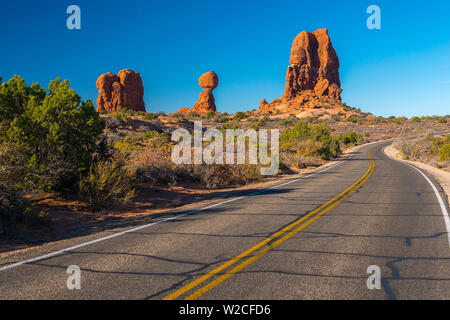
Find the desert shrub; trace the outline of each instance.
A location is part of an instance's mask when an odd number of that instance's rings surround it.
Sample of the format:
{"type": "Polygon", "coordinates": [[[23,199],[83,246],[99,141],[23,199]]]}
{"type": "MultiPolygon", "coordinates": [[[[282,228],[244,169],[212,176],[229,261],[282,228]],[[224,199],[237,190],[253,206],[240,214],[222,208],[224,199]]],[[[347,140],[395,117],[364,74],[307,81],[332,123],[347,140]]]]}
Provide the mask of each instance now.
{"type": "Polygon", "coordinates": [[[153,120],[158,119],[158,114],[152,113],[146,113],[141,117],[145,120],[153,120]]]}
{"type": "Polygon", "coordinates": [[[124,120],[121,119],[114,116],[110,116],[112,117],[108,117],[104,118],[105,128],[112,130],[114,130],[118,128],[127,124],[124,120]]]}
{"type": "Polygon", "coordinates": [[[238,112],[234,115],[233,120],[238,121],[242,120],[246,118],[247,118],[247,114],[244,112],[238,112]]]}
{"type": "Polygon", "coordinates": [[[84,101],[70,88],[70,84],[67,80],[63,81],[59,78],[50,82],[48,92],[40,88],[38,83],[26,88],[25,82],[20,77],[16,76],[7,83],[2,84],[0,90],[0,113],[7,126],[6,134],[2,135],[0,139],[18,146],[27,162],[27,171],[38,180],[38,186],[43,190],[64,190],[73,188],[80,174],[89,170],[98,139],[104,128],[104,122],[96,112],[92,101],[84,101]],[[12,111],[11,107],[17,110],[12,111]]]}
{"type": "Polygon", "coordinates": [[[271,117],[267,114],[264,114],[263,118],[261,118],[258,122],[258,126],[261,127],[265,126],[268,122],[270,118],[271,117]]]}
{"type": "MultiPolygon", "coordinates": [[[[299,150],[300,146],[305,147],[305,141],[310,140],[314,142],[314,154],[323,158],[324,159],[329,159],[340,154],[340,146],[338,140],[332,137],[331,138],[330,129],[324,125],[312,125],[304,121],[298,121],[292,129],[285,130],[280,138],[280,144],[281,150],[287,151],[292,150],[296,151],[299,150]],[[320,149],[315,147],[320,143],[320,149]]],[[[312,147],[313,145],[311,142],[306,142],[307,146],[312,147]]],[[[311,149],[307,152],[310,154],[311,149]]]]}
{"type": "Polygon", "coordinates": [[[222,115],[220,114],[218,115],[214,117],[213,116],[214,122],[219,123],[226,123],[228,120],[228,116],[222,115]]]}
{"type": "Polygon", "coordinates": [[[112,162],[98,162],[93,165],[85,176],[81,177],[78,186],[78,193],[81,199],[83,199],[92,205],[96,209],[108,207],[115,205],[124,205],[130,202],[135,195],[135,191],[134,187],[135,181],[135,176],[133,172],[127,168],[119,161],[114,161],[112,162]]]}
{"type": "Polygon", "coordinates": [[[282,119],[284,120],[280,121],[280,126],[286,127],[293,126],[294,124],[294,122],[292,120],[288,119],[282,119]]]}
{"type": "Polygon", "coordinates": [[[304,139],[306,140],[299,141],[297,145],[297,154],[300,156],[306,157],[310,157],[317,156],[322,148],[322,143],[318,141],[316,141],[312,139],[304,139]]]}
{"type": "Polygon", "coordinates": [[[261,179],[259,168],[258,166],[245,164],[241,165],[217,165],[219,164],[207,165],[203,164],[199,165],[190,164],[180,165],[173,164],[168,153],[161,152],[158,150],[148,148],[141,152],[137,153],[132,156],[130,160],[136,173],[137,178],[144,182],[149,182],[155,184],[173,186],[187,182],[191,182],[196,183],[208,189],[215,189],[220,186],[233,185],[240,185],[261,179]]]}
{"type": "Polygon", "coordinates": [[[422,121],[421,118],[420,118],[416,116],[412,117],[410,120],[413,122],[421,122],[422,121]]]}
{"type": "Polygon", "coordinates": [[[354,123],[358,123],[358,122],[360,119],[360,117],[356,115],[351,115],[347,117],[346,120],[346,121],[354,123]]]}
{"type": "Polygon", "coordinates": [[[447,118],[445,117],[439,117],[437,121],[438,123],[445,124],[447,123],[447,118]]]}
{"type": "Polygon", "coordinates": [[[333,114],[331,117],[331,121],[338,122],[342,121],[341,120],[341,117],[337,114],[333,114]]]}
{"type": "Polygon", "coordinates": [[[132,154],[129,160],[132,168],[136,173],[137,178],[142,182],[149,182],[161,185],[175,185],[177,182],[177,176],[175,172],[175,165],[171,161],[170,156],[167,152],[165,153],[153,148],[146,148],[140,152],[132,154]]]}
{"type": "Polygon", "coordinates": [[[440,150],[445,144],[449,144],[450,142],[450,135],[445,136],[447,137],[442,138],[436,137],[429,135],[425,137],[424,140],[425,141],[431,142],[431,146],[428,151],[432,155],[439,155],[440,150]]]}
{"type": "Polygon", "coordinates": [[[216,112],[212,111],[209,111],[206,115],[207,118],[210,119],[214,118],[216,116],[216,112]]]}
{"type": "Polygon", "coordinates": [[[410,160],[418,159],[420,157],[421,151],[419,146],[416,142],[412,141],[404,141],[399,143],[398,148],[400,152],[403,159],[410,160]]]}
{"type": "Polygon", "coordinates": [[[151,130],[144,132],[142,135],[142,139],[147,141],[150,140],[152,144],[152,146],[159,148],[169,144],[170,140],[170,138],[164,134],[159,132],[155,130],[151,130]]]}
{"type": "Polygon", "coordinates": [[[23,197],[21,193],[17,190],[11,188],[6,184],[2,180],[0,183],[0,234],[5,231],[9,229],[14,229],[18,220],[21,220],[24,216],[29,210],[29,203],[27,199],[23,197]]]}
{"type": "MultiPolygon", "coordinates": [[[[0,225],[6,224],[4,229],[9,228],[14,229],[17,221],[23,219],[24,215],[29,211],[29,202],[25,197],[26,194],[33,193],[36,188],[35,185],[36,177],[31,174],[27,168],[28,162],[24,152],[18,145],[5,142],[0,144],[0,225]]],[[[0,227],[0,233],[2,228],[0,227]]]]}
{"type": "Polygon", "coordinates": [[[347,132],[349,133],[339,135],[336,137],[340,143],[344,144],[345,145],[353,145],[358,144],[361,138],[361,136],[355,132],[347,132]]]}
{"type": "Polygon", "coordinates": [[[188,114],[188,117],[191,118],[199,118],[200,116],[200,114],[194,111],[190,111],[188,114]]]}
{"type": "Polygon", "coordinates": [[[233,129],[238,130],[236,129],[241,129],[241,126],[237,124],[234,124],[230,122],[228,122],[223,124],[223,129],[233,129]]]}
{"type": "Polygon", "coordinates": [[[306,157],[295,152],[281,152],[280,170],[283,172],[288,173],[293,169],[302,169],[310,167],[317,167],[324,164],[324,160],[317,156],[310,157],[306,157]]]}
{"type": "Polygon", "coordinates": [[[139,141],[135,140],[134,141],[131,137],[127,136],[123,140],[119,140],[114,143],[114,148],[123,153],[132,152],[141,150],[141,146],[139,145],[139,141]]]}
{"type": "Polygon", "coordinates": [[[184,179],[187,178],[200,184],[204,187],[210,189],[215,189],[220,186],[233,185],[242,185],[261,179],[259,168],[258,166],[245,164],[239,165],[222,165],[214,164],[212,165],[195,165],[182,167],[178,174],[180,176],[184,174],[184,179]]]}
{"type": "Polygon", "coordinates": [[[175,113],[174,113],[170,115],[171,118],[176,121],[181,121],[185,120],[185,117],[183,113],[179,112],[175,113]]]}
{"type": "Polygon", "coordinates": [[[33,194],[36,188],[34,184],[36,177],[32,176],[27,167],[27,161],[22,150],[16,145],[3,142],[0,146],[0,233],[9,231],[16,232],[16,224],[20,222],[27,226],[48,223],[48,213],[36,211],[32,209],[28,195],[33,194]]]}
{"type": "Polygon", "coordinates": [[[440,148],[439,153],[439,159],[441,162],[450,159],[450,143],[447,143],[440,148]]]}
{"type": "Polygon", "coordinates": [[[116,111],[116,112],[111,115],[115,117],[116,117],[126,122],[132,118],[133,114],[134,114],[132,110],[130,110],[121,108],[116,111]]]}
{"type": "Polygon", "coordinates": [[[323,159],[328,160],[332,158],[337,157],[341,152],[340,146],[338,141],[335,139],[331,138],[327,138],[322,141],[322,148],[318,150],[318,155],[323,159]]]}

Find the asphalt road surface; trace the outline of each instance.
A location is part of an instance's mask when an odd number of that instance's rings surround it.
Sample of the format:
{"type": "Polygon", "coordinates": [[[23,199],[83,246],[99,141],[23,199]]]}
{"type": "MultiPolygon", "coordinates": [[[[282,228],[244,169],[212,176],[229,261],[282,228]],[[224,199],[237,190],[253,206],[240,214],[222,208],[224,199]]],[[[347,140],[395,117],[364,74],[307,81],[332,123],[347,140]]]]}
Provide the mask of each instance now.
{"type": "MultiPolygon", "coordinates": [[[[444,211],[433,188],[421,173],[406,164],[388,158],[382,151],[387,142],[361,147],[348,158],[316,174],[293,180],[268,190],[263,190],[195,212],[179,212],[157,219],[155,224],[99,232],[88,236],[55,243],[0,259],[0,299],[277,299],[450,299],[450,247],[444,211]],[[379,266],[381,273],[381,289],[367,289],[368,266],[379,266]],[[73,265],[81,268],[81,289],[69,290],[67,268],[73,265]]],[[[429,177],[444,201],[445,197],[436,181],[429,177]]]]}

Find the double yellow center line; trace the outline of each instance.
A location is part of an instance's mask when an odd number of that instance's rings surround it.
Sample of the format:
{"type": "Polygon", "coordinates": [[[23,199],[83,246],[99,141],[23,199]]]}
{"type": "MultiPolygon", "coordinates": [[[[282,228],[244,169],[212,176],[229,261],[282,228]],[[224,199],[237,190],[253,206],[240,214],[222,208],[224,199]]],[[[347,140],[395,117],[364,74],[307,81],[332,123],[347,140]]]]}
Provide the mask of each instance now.
{"type": "Polygon", "coordinates": [[[249,249],[223,264],[217,268],[202,276],[164,298],[163,300],[173,300],[192,290],[209,279],[217,275],[229,267],[239,262],[239,264],[230,270],[227,271],[185,298],[185,300],[194,300],[198,298],[250,264],[261,258],[264,254],[278,246],[299,232],[350,196],[358,189],[369,179],[373,172],[375,167],[375,163],[372,158],[369,149],[368,154],[370,162],[369,168],[364,175],[348,188],[335,197],[298,220],[297,220],[249,249]],[[254,252],[263,247],[266,246],[254,255],[250,256],[254,252]]]}

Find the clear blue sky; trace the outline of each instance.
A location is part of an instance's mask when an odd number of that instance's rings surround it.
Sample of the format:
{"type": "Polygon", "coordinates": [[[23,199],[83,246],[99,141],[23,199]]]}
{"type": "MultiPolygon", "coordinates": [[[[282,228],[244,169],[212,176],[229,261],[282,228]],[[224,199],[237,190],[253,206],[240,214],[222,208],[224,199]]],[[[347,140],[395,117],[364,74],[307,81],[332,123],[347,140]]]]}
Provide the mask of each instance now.
{"type": "Polygon", "coordinates": [[[183,106],[192,108],[201,90],[197,80],[202,73],[213,70],[219,74],[220,86],[214,91],[219,112],[255,109],[263,97],[269,101],[282,96],[292,41],[303,30],[313,31],[319,28],[328,28],[334,46],[340,58],[343,100],[352,106],[382,116],[450,114],[450,2],[446,0],[412,1],[404,0],[280,1],[212,0],[202,1],[97,0],[93,1],[75,0],[48,0],[34,1],[17,0],[0,2],[0,75],[5,81],[15,74],[23,76],[29,84],[36,81],[47,87],[49,81],[58,76],[70,80],[73,88],[85,99],[97,100],[95,81],[100,74],[108,72],[117,73],[120,69],[129,68],[140,72],[144,82],[147,112],[161,111],[172,112],[183,106]],[[72,32],[66,28],[66,8],[72,4],[80,5],[82,12],[82,30],[72,32]],[[366,26],[366,8],[372,4],[380,5],[382,12],[382,30],[368,30],[366,26]]]}

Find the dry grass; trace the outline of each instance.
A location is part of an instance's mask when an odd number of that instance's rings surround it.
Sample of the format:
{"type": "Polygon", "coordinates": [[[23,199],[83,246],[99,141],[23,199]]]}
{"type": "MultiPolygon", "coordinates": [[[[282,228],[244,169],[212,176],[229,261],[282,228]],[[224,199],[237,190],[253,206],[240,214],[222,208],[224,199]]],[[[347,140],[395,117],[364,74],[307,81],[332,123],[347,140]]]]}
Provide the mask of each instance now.
{"type": "Polygon", "coordinates": [[[446,141],[450,141],[450,135],[446,137],[442,136],[433,136],[429,135],[425,137],[412,140],[398,140],[394,143],[394,147],[399,150],[401,157],[405,160],[409,160],[421,162],[450,172],[450,154],[445,157],[445,152],[450,144],[446,141]]]}

